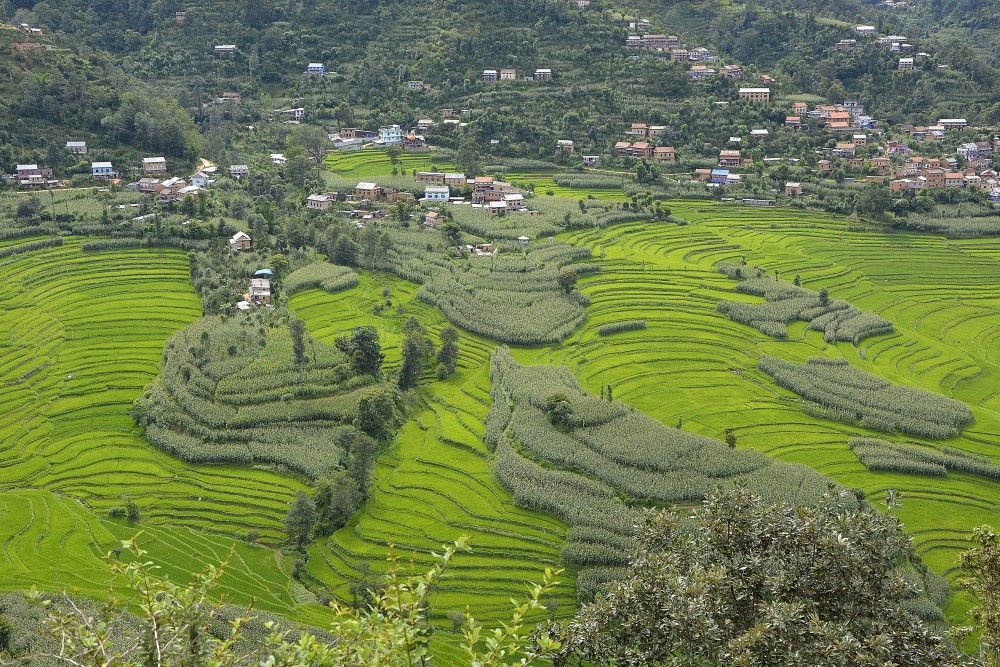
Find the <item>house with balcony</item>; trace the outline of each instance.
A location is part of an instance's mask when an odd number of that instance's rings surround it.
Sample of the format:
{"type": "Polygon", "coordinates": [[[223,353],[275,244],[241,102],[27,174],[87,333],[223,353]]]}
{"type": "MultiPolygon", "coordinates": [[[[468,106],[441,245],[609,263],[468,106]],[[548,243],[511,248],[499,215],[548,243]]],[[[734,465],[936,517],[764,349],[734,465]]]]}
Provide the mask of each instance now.
{"type": "Polygon", "coordinates": [[[399,125],[390,125],[388,126],[379,128],[377,142],[383,145],[387,145],[402,144],[403,140],[403,131],[399,125]]]}
{"type": "Polygon", "coordinates": [[[85,141],[68,141],[66,144],[66,149],[72,154],[79,155],[83,155],[87,154],[87,145],[85,141]]]}
{"type": "Polygon", "coordinates": [[[770,98],[770,88],[762,87],[741,87],[738,93],[741,100],[753,103],[767,103],[770,98]]]}
{"type": "Polygon", "coordinates": [[[91,174],[93,178],[100,179],[113,179],[118,177],[118,175],[114,170],[111,162],[103,161],[99,162],[92,162],[91,174]]]}
{"type": "Polygon", "coordinates": [[[165,157],[146,157],[142,159],[142,167],[145,174],[162,174],[167,172],[167,165],[165,157]]]}
{"type": "Polygon", "coordinates": [[[719,154],[719,158],[718,165],[721,167],[739,167],[741,160],[741,152],[737,150],[722,150],[719,154]]]}
{"type": "Polygon", "coordinates": [[[423,201],[429,203],[433,203],[448,202],[450,195],[450,188],[446,185],[429,185],[425,187],[423,201]]]}

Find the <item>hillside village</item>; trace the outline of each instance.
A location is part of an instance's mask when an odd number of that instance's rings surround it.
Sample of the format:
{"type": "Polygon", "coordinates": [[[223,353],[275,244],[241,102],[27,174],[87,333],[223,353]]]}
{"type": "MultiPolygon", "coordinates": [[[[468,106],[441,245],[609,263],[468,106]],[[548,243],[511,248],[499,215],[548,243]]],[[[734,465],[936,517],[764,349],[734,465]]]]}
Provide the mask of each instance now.
{"type": "MultiPolygon", "coordinates": [[[[728,99],[717,99],[710,113],[726,114],[726,107],[757,109],[750,114],[760,120],[715,149],[718,157],[711,163],[702,150],[692,153],[687,145],[677,145],[678,128],[637,118],[621,132],[621,140],[580,150],[581,137],[566,136],[538,150],[563,167],[603,172],[632,171],[642,162],[657,165],[665,182],[703,184],[707,196],[719,198],[753,198],[829,206],[832,191],[861,184],[883,187],[893,196],[911,196],[925,191],[944,203],[955,199],[935,192],[958,188],[969,191],[969,197],[1000,203],[1000,181],[992,165],[992,153],[1000,148],[1000,135],[991,127],[972,127],[963,118],[942,118],[925,126],[895,125],[866,114],[862,104],[849,99],[834,103],[799,101],[785,92],[783,83],[749,63],[728,62],[705,46],[689,46],[682,36],[657,31],[655,19],[638,15],[629,18],[624,48],[633,60],[648,58],[683,70],[691,81],[703,86],[716,79],[732,82],[728,99]]],[[[407,152],[427,152],[476,130],[483,110],[436,108],[405,130],[402,122],[365,129],[347,126],[325,127],[331,150],[343,152],[397,148],[407,152]]],[[[94,157],[90,163],[90,179],[147,193],[167,205],[197,196],[219,176],[212,166],[186,174],[167,175],[165,159],[146,157],[139,162],[120,164],[94,157]]],[[[898,69],[949,68],[902,35],[880,34],[874,25],[856,25],[852,34],[833,45],[845,58],[856,52],[894,54],[898,69]]],[[[462,199],[440,188],[470,188],[468,204],[493,217],[523,210],[518,192],[497,192],[508,197],[504,207],[478,196],[474,181],[428,183],[430,190],[412,193],[421,204],[464,203],[462,199]]],[[[18,187],[34,189],[70,186],[49,164],[20,164],[2,179],[18,187]]],[[[482,69],[483,86],[516,86],[546,83],[558,78],[558,71],[540,66],[519,77],[516,67],[482,69]]],[[[269,120],[293,126],[309,123],[309,98],[296,98],[292,107],[275,109],[269,120]]],[[[224,90],[204,105],[235,113],[245,100],[241,91],[224,90]]],[[[65,137],[66,152],[74,156],[100,156],[101,150],[73,137],[65,137]]],[[[304,76],[322,79],[329,75],[324,62],[305,63],[304,76]]],[[[395,202],[406,197],[389,189],[360,200],[395,202]]],[[[234,164],[222,170],[238,181],[251,173],[248,164],[234,164]]],[[[427,92],[433,87],[420,80],[407,81],[408,90],[427,92]]],[[[306,201],[306,206],[320,211],[333,197],[306,201]]],[[[284,166],[284,153],[274,151],[268,158],[277,168],[284,166]]],[[[217,55],[232,54],[237,46],[224,44],[213,47],[217,55]]],[[[24,23],[17,30],[37,38],[42,33],[24,23]]],[[[492,138],[490,146],[503,149],[500,141],[492,138]]],[[[84,185],[77,175],[74,185],[84,185]]]]}

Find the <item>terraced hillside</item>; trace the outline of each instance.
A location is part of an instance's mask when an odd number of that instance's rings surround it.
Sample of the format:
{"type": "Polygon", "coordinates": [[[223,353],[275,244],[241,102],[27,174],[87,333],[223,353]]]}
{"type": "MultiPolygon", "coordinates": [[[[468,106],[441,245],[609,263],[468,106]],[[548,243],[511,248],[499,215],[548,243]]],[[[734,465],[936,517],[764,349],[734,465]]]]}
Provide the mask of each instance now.
{"type": "MultiPolygon", "coordinates": [[[[81,253],[81,241],[70,238],[61,246],[7,257],[0,266],[0,589],[19,588],[32,581],[46,588],[69,586],[91,595],[104,594],[102,556],[122,538],[142,529],[151,555],[179,577],[209,561],[221,561],[235,544],[232,536],[243,536],[251,528],[265,536],[278,536],[280,519],[300,481],[268,471],[223,466],[188,466],[148,445],[128,415],[132,402],[159,370],[164,340],[200,314],[183,253],[163,250],[81,253]],[[122,503],[127,494],[141,509],[141,527],[107,519],[108,509],[122,503]]],[[[289,565],[271,551],[237,543],[225,590],[242,601],[254,596],[266,608],[318,618],[314,609],[301,607],[288,574],[289,565]]]]}
{"type": "MultiPolygon", "coordinates": [[[[312,548],[308,573],[346,599],[351,597],[351,585],[363,579],[365,567],[377,571],[383,566],[386,541],[391,539],[401,552],[411,553],[418,564],[431,562],[430,551],[463,534],[470,534],[473,553],[457,557],[450,575],[435,596],[435,617],[441,621],[448,611],[463,611],[468,604],[479,618],[494,619],[506,615],[510,598],[522,595],[524,581],[537,580],[544,566],[559,566],[559,549],[567,527],[554,518],[516,508],[511,497],[492,478],[484,441],[484,420],[489,408],[488,355],[494,344],[463,332],[458,343],[460,351],[459,371],[445,382],[435,382],[420,393],[410,419],[399,432],[392,448],[377,464],[372,498],[348,526],[312,548]]],[[[355,325],[373,325],[379,329],[389,368],[398,366],[402,324],[415,315],[434,337],[447,322],[437,310],[416,299],[417,286],[384,274],[366,274],[356,290],[333,295],[315,289],[294,295],[289,304],[317,338],[328,341],[355,325]],[[382,286],[392,287],[391,299],[396,306],[373,316],[373,306],[383,301],[382,286]]],[[[565,615],[573,610],[572,571],[549,603],[552,609],[565,615]]]]}
{"type": "Polygon", "coordinates": [[[897,434],[892,440],[935,446],[946,445],[994,458],[1000,455],[1000,307],[1000,244],[996,240],[950,241],[938,237],[848,232],[843,222],[806,213],[691,204],[674,204],[674,213],[691,221],[691,226],[625,224],[608,231],[574,232],[565,238],[592,246],[603,271],[585,279],[584,293],[592,299],[587,325],[560,347],[520,352],[520,359],[568,364],[591,391],[613,384],[615,395],[667,424],[718,437],[732,428],[740,447],[752,447],[784,460],[804,463],[877,500],[888,487],[902,490],[902,516],[928,563],[943,573],[953,567],[957,551],[966,547],[965,532],[977,524],[996,523],[1000,484],[982,477],[949,473],[945,479],[867,472],[847,446],[851,436],[875,433],[803,414],[794,395],[778,387],[755,366],[763,353],[797,363],[814,356],[837,357],[892,382],[927,389],[966,403],[976,419],[961,435],[938,444],[897,434]],[[799,274],[804,288],[828,288],[830,294],[892,322],[896,333],[868,338],[856,347],[849,342],[827,343],[804,323],[790,325],[788,341],[778,342],[715,311],[724,299],[762,303],[763,299],[736,293],[733,283],[714,271],[718,262],[743,260],[784,276],[799,274]],[[646,320],[647,328],[600,338],[600,326],[637,317],[646,320]]]}

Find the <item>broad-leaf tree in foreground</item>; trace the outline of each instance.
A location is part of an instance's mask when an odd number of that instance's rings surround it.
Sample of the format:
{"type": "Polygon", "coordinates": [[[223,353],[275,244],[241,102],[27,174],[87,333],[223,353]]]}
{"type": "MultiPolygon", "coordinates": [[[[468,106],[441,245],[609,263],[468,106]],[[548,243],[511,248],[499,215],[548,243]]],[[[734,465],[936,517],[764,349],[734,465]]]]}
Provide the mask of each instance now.
{"type": "Polygon", "coordinates": [[[869,507],[844,510],[838,494],[830,492],[816,508],[765,503],[744,489],[710,496],[690,518],[659,512],[649,513],[626,578],[611,584],[605,595],[586,607],[568,627],[562,651],[586,658],[596,664],[634,667],[660,665],[771,667],[789,665],[832,666],[851,665],[928,667],[963,664],[965,658],[952,649],[949,643],[904,609],[904,601],[917,594],[900,573],[912,550],[897,518],[869,507]]]}

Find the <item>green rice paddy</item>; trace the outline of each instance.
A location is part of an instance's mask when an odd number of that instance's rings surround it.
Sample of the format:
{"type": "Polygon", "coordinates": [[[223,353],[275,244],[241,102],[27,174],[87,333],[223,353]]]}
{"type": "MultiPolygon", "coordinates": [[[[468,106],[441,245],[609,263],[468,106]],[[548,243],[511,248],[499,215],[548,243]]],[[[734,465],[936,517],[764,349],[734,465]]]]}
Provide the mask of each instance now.
{"type": "Polygon", "coordinates": [[[19,255],[0,264],[0,276],[6,288],[0,296],[0,518],[0,590],[19,590],[33,583],[49,591],[64,587],[98,597],[106,592],[102,557],[121,540],[143,530],[141,541],[169,575],[181,578],[211,562],[219,562],[236,548],[223,590],[237,600],[258,599],[261,607],[317,619],[317,607],[301,607],[311,597],[291,584],[288,564],[269,549],[252,548],[232,538],[253,529],[275,539],[280,535],[280,520],[288,501],[301,482],[272,472],[231,467],[186,465],[148,445],[129,415],[130,404],[159,370],[164,340],[201,313],[187,274],[187,259],[182,252],[158,250],[82,253],[79,240],[70,240],[63,246],[19,255]],[[126,494],[141,508],[142,523],[139,527],[106,518],[108,509],[121,503],[126,494]]]}
{"type": "MultiPolygon", "coordinates": [[[[867,471],[848,446],[852,436],[875,436],[896,443],[924,444],[918,437],[876,433],[803,413],[794,394],[779,387],[756,366],[764,354],[799,363],[816,356],[838,358],[894,383],[930,390],[966,403],[976,419],[957,437],[933,443],[1000,459],[1000,240],[950,240],[937,236],[848,232],[845,220],[789,209],[766,210],[671,201],[673,212],[691,225],[632,223],[560,235],[567,242],[590,246],[602,272],[583,276],[578,287],[591,299],[587,323],[561,344],[512,350],[521,363],[563,364],[593,393],[613,384],[614,396],[668,425],[721,439],[731,427],[741,448],[751,447],[785,461],[804,463],[877,501],[890,488],[901,490],[900,514],[928,565],[950,575],[971,527],[999,522],[1000,482],[950,470],[944,478],[867,471]],[[801,282],[892,321],[895,332],[852,343],[829,343],[802,323],[790,324],[788,339],[777,341],[716,311],[719,300],[763,301],[735,291],[735,283],[716,271],[718,261],[745,261],[801,282]],[[641,318],[647,327],[600,337],[600,327],[641,318]]],[[[257,598],[261,607],[296,619],[320,622],[322,612],[289,575],[290,564],[270,550],[245,545],[240,538],[252,529],[276,542],[287,503],[302,482],[267,470],[184,464],[150,446],[128,416],[130,404],[159,370],[164,340],[200,315],[182,252],[140,249],[82,254],[79,240],[68,239],[65,246],[38,250],[0,261],[0,385],[0,589],[76,587],[85,594],[101,596],[106,571],[99,557],[136,528],[105,517],[126,493],[142,508],[144,537],[152,553],[178,577],[235,549],[225,590],[238,599],[257,598]]],[[[392,448],[379,459],[372,498],[346,528],[311,547],[307,578],[349,599],[351,582],[382,564],[388,539],[420,565],[430,561],[432,550],[462,534],[472,535],[473,554],[461,555],[436,596],[435,619],[469,606],[478,618],[498,619],[546,565],[557,565],[567,526],[552,517],[519,509],[493,476],[482,437],[490,400],[488,358],[496,343],[462,331],[458,374],[436,382],[429,369],[392,448]]],[[[292,295],[290,304],[315,337],[328,342],[359,323],[379,329],[390,370],[398,364],[402,324],[414,314],[435,337],[447,321],[439,311],[415,299],[417,286],[392,276],[363,273],[357,286],[334,295],[314,288],[292,295]],[[393,306],[373,315],[385,285],[391,287],[393,306]]],[[[390,167],[364,153],[332,156],[339,174],[360,178],[389,173],[390,167]]],[[[575,571],[567,571],[551,602],[558,617],[573,612],[575,571]]],[[[428,154],[404,157],[406,169],[430,167],[428,154]]],[[[584,199],[590,192],[562,187],[557,195],[584,199]]]]}

